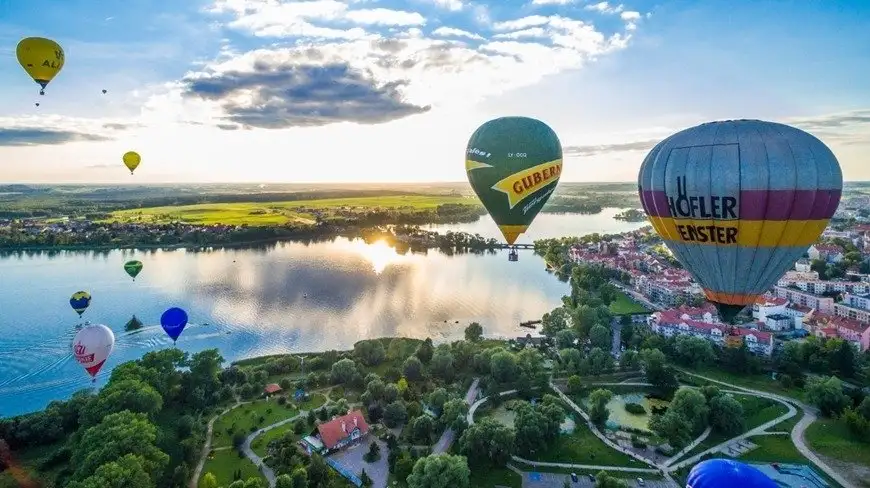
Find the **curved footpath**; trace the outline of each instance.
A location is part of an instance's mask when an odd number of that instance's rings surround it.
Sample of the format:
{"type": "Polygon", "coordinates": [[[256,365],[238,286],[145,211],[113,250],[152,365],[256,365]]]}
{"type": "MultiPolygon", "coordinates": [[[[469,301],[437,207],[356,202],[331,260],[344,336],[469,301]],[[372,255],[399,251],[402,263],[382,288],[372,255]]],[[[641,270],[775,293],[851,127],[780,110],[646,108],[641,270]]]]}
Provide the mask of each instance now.
{"type": "Polygon", "coordinates": [[[198,462],[188,484],[188,488],[197,488],[204,464],[210,451],[212,441],[213,427],[214,422],[220,417],[232,410],[240,406],[251,402],[238,402],[217,414],[210,419],[207,425],[206,439],[198,462]]]}
{"type": "Polygon", "coordinates": [[[816,420],[816,409],[797,400],[779,395],[738,386],[722,381],[717,380],[683,370],[680,370],[684,373],[714,383],[725,385],[744,393],[752,393],[788,404],[796,405],[802,409],[804,416],[794,427],[791,432],[791,438],[793,443],[800,453],[814,464],[828,476],[845,488],[853,488],[854,486],[840,475],[816,455],[806,444],[804,438],[805,430],[812,422],[816,420]]]}
{"type": "Polygon", "coordinates": [[[251,448],[251,444],[254,439],[267,431],[304,417],[307,415],[307,411],[301,411],[296,416],[280,421],[257,430],[246,437],[241,447],[242,451],[248,459],[252,461],[258,468],[261,473],[265,476],[270,487],[276,486],[276,477],[274,471],[267,465],[263,461],[251,448]]]}

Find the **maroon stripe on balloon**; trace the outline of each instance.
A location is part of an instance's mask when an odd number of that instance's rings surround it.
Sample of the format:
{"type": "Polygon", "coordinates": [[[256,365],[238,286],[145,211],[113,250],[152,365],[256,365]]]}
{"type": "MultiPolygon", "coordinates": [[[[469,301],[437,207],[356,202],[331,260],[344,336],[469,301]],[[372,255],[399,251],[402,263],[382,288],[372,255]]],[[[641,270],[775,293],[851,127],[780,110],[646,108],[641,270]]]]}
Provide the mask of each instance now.
{"type": "MultiPolygon", "coordinates": [[[[743,220],[818,220],[831,218],[837,209],[841,196],[841,190],[744,190],[740,191],[739,218],[743,220]]],[[[644,209],[650,216],[665,217],[671,217],[670,209],[667,196],[664,191],[643,190],[640,194],[641,202],[644,209]]]]}

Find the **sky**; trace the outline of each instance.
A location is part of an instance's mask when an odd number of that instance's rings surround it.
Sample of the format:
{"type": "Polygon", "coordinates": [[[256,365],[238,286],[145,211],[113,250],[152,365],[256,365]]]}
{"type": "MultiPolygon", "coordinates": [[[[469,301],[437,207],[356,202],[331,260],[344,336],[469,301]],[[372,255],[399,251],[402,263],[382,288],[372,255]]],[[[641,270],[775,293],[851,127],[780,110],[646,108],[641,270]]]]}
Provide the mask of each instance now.
{"type": "Polygon", "coordinates": [[[679,130],[710,120],[752,118],[785,122],[807,130],[828,144],[841,162],[845,180],[870,180],[870,3],[865,0],[812,2],[760,0],[627,0],[623,3],[576,0],[171,0],[40,0],[31,2],[0,0],[0,182],[45,183],[250,182],[408,182],[465,180],[464,157],[468,137],[482,123],[498,116],[521,115],[542,119],[558,133],[565,153],[562,181],[636,181],[639,164],[656,142],[679,130]],[[51,37],[64,47],[66,64],[42,95],[15,59],[15,43],[25,36],[51,37]],[[142,164],[133,177],[122,166],[121,155],[130,149],[142,154],[142,164]]]}

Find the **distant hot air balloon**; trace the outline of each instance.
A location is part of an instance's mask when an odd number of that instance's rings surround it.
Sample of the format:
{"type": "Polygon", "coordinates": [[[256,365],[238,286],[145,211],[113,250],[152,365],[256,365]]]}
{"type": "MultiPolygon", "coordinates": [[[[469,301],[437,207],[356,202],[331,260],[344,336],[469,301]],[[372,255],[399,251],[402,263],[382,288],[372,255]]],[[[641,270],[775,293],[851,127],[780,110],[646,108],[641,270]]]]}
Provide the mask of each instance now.
{"type": "Polygon", "coordinates": [[[107,90],[106,89],[102,89],[102,94],[106,94],[107,92],[107,90]]]}
{"type": "Polygon", "coordinates": [[[143,265],[140,261],[136,260],[132,260],[124,263],[124,269],[129,276],[135,280],[135,279],[141,271],[143,269],[143,265]]]}
{"type": "Polygon", "coordinates": [[[84,291],[80,291],[73,293],[69,301],[69,302],[74,311],[81,317],[88,307],[91,301],[91,296],[88,292],[84,291]]]}
{"type": "Polygon", "coordinates": [[[23,39],[18,43],[16,51],[17,59],[26,72],[41,86],[40,95],[44,95],[44,90],[51,80],[60,72],[64,65],[65,58],[63,49],[56,41],[39,37],[29,37],[23,39]]]}
{"type": "Polygon", "coordinates": [[[186,312],[182,309],[173,307],[164,312],[161,317],[161,326],[169,337],[175,342],[182,332],[187,324],[188,316],[186,312]]]}
{"type": "Polygon", "coordinates": [[[769,289],[818,238],[837,209],[842,190],[842,173],[837,159],[827,146],[810,134],[783,124],[753,120],[738,120],[707,123],[678,132],[656,145],[641,164],[638,183],[641,202],[653,226],[669,248],[700,285],[708,299],[716,305],[723,320],[730,323],[735,315],[769,289]]]}
{"type": "Polygon", "coordinates": [[[504,236],[508,244],[512,245],[520,234],[526,231],[529,226],[555,189],[562,169],[562,148],[558,137],[550,127],[538,120],[525,117],[502,117],[485,122],[472,135],[467,145],[465,165],[469,181],[473,189],[504,236]]]}
{"type": "Polygon", "coordinates": [[[722,459],[712,459],[701,462],[693,467],[687,479],[686,488],[730,488],[734,487],[745,488],[777,488],[779,485],[755,467],[737,461],[722,459]]]}
{"type": "Polygon", "coordinates": [[[40,105],[39,101],[38,103],[37,101],[35,104],[36,107],[39,107],[40,105]]]}
{"type": "Polygon", "coordinates": [[[124,154],[122,158],[124,164],[130,171],[132,176],[134,171],[139,165],[141,161],[141,156],[137,152],[133,151],[129,151],[124,154]]]}
{"type": "Polygon", "coordinates": [[[72,344],[74,357],[86,370],[94,379],[111,353],[115,342],[115,337],[112,331],[104,325],[95,324],[97,325],[89,325],[83,328],[76,334],[72,344]]]}

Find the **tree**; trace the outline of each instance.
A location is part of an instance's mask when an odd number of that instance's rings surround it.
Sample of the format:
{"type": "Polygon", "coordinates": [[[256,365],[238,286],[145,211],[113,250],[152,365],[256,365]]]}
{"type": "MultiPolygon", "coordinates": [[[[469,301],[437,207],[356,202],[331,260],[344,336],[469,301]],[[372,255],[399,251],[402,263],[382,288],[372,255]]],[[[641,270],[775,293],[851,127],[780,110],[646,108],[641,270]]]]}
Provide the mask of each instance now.
{"type": "MultiPolygon", "coordinates": [[[[207,471],[199,483],[199,488],[218,488],[217,478],[211,473],[207,471]]],[[[279,483],[278,488],[292,488],[290,487],[281,487],[279,483]]]]}
{"type": "Polygon", "coordinates": [[[620,358],[620,366],[622,370],[636,370],[639,366],[639,356],[637,352],[633,350],[626,350],[620,358]]]}
{"type": "Polygon", "coordinates": [[[65,486],[71,488],[150,488],[154,486],[154,482],[145,470],[142,457],[131,454],[128,454],[116,460],[99,466],[92,475],[80,481],[73,481],[65,486]]]}
{"type": "Polygon", "coordinates": [[[373,481],[364,469],[363,469],[361,473],[360,479],[362,487],[368,487],[372,485],[373,481]]]}
{"type": "Polygon", "coordinates": [[[611,344],[611,333],[609,329],[601,325],[596,325],[591,328],[589,334],[590,342],[594,347],[605,348],[609,348],[611,344]]]}
{"type": "Polygon", "coordinates": [[[677,448],[681,448],[689,441],[691,434],[691,425],[689,421],[674,411],[668,409],[663,415],[655,414],[652,415],[649,422],[649,427],[654,433],[667,440],[670,445],[677,448]]]}
{"type": "Polygon", "coordinates": [[[480,340],[482,336],[483,332],[483,328],[478,322],[473,322],[464,330],[466,341],[476,342],[480,340]]]}
{"type": "Polygon", "coordinates": [[[431,338],[427,338],[420,345],[415,352],[415,356],[424,364],[428,364],[432,357],[434,353],[434,347],[431,338]]]}
{"type": "Polygon", "coordinates": [[[842,383],[837,377],[816,377],[812,378],[807,382],[806,393],[808,401],[818,407],[823,415],[828,417],[832,417],[840,414],[849,403],[849,399],[843,391],[842,383]]]}
{"type": "Polygon", "coordinates": [[[558,307],[548,313],[545,313],[542,318],[542,324],[541,333],[549,337],[554,337],[559,332],[566,329],[568,326],[568,315],[563,307],[558,307]]]}
{"type": "Polygon", "coordinates": [[[454,374],[453,359],[452,353],[448,350],[444,350],[439,347],[430,361],[430,370],[434,376],[448,382],[452,380],[454,374]]]}
{"type": "Polygon", "coordinates": [[[443,388],[439,387],[432,392],[429,396],[428,401],[429,406],[437,413],[440,414],[443,410],[444,404],[448,401],[449,397],[448,392],[443,388]]]}
{"type": "Polygon", "coordinates": [[[403,362],[403,373],[406,378],[411,381],[419,381],[423,376],[423,365],[420,359],[416,356],[410,356],[403,362]]]}
{"type": "Polygon", "coordinates": [[[505,466],[513,454],[515,447],[515,430],[491,418],[486,417],[467,428],[459,440],[460,453],[466,456],[470,465],[477,467],[505,466]]]}
{"type": "Polygon", "coordinates": [[[597,389],[590,394],[590,407],[589,416],[593,423],[600,427],[604,425],[608,418],[610,413],[607,407],[607,403],[613,398],[613,393],[606,389],[597,389]]]}
{"type": "Polygon", "coordinates": [[[713,362],[715,359],[715,355],[711,345],[708,341],[694,336],[678,335],[675,344],[676,354],[679,361],[686,366],[695,367],[713,362]]]}
{"type": "Polygon", "coordinates": [[[275,488],[294,488],[293,479],[290,475],[286,474],[280,474],[276,479],[276,483],[275,488]]]}
{"type": "Polygon", "coordinates": [[[366,392],[370,393],[369,394],[370,400],[376,402],[383,400],[385,393],[386,384],[382,380],[378,379],[373,379],[367,383],[366,392]]]}
{"type": "Polygon", "coordinates": [[[460,436],[467,426],[467,415],[469,408],[465,401],[457,398],[449,400],[445,403],[439,421],[444,427],[453,429],[460,436]]]}
{"type": "Polygon", "coordinates": [[[614,360],[611,354],[600,348],[595,347],[590,350],[588,358],[588,368],[590,373],[594,375],[598,375],[612,371],[614,367],[614,360]]]}
{"type": "Polygon", "coordinates": [[[391,403],[385,408],[383,416],[383,421],[386,426],[392,428],[404,423],[407,419],[407,411],[405,406],[401,401],[396,401],[391,403]]]}
{"type": "Polygon", "coordinates": [[[432,441],[430,438],[434,429],[434,424],[430,416],[426,415],[422,415],[415,418],[411,425],[411,429],[414,439],[419,442],[424,444],[428,444],[432,441]]]}
{"type": "Polygon", "coordinates": [[[410,475],[415,465],[415,459],[406,451],[402,451],[398,457],[395,464],[394,473],[399,480],[406,480],[410,475]]]}
{"type": "Polygon", "coordinates": [[[706,399],[702,393],[695,389],[685,388],[681,388],[675,394],[668,408],[668,412],[673,412],[680,415],[688,422],[693,433],[700,433],[708,424],[709,409],[706,399]]]}
{"type": "Polygon", "coordinates": [[[647,381],[654,385],[664,396],[672,396],[679,386],[678,380],[670,367],[667,366],[665,356],[659,349],[645,349],[640,352],[641,362],[647,381]]]}
{"type": "Polygon", "coordinates": [[[853,346],[841,338],[830,339],[825,345],[830,368],[844,378],[851,378],[855,376],[856,369],[855,364],[856,354],[853,346]]]}
{"type": "Polygon", "coordinates": [[[506,383],[514,381],[517,377],[518,369],[517,360],[513,354],[502,349],[492,355],[490,367],[491,374],[494,380],[499,383],[506,383]]]}
{"type": "Polygon", "coordinates": [[[559,351],[559,355],[562,367],[568,374],[583,374],[588,373],[588,363],[584,361],[582,353],[576,349],[570,348],[568,349],[563,349],[559,351]]]}
{"type": "Polygon", "coordinates": [[[135,413],[142,413],[153,419],[162,408],[163,402],[161,395],[149,384],[140,380],[131,378],[118,381],[112,381],[98,394],[96,399],[84,407],[81,416],[82,424],[89,426],[97,424],[107,415],[125,410],[135,413]]]}
{"type": "Polygon", "coordinates": [[[308,482],[311,487],[317,487],[324,486],[330,475],[330,469],[326,464],[323,458],[315,455],[310,457],[310,462],[307,467],[308,482]]]}
{"type": "Polygon", "coordinates": [[[124,411],[106,416],[100,423],[85,430],[73,451],[70,465],[76,467],[73,476],[73,480],[83,480],[93,474],[101,466],[118,460],[128,454],[140,457],[143,469],[155,482],[169,461],[168,456],[155,446],[157,430],[144,414],[124,411]]]}
{"type": "Polygon", "coordinates": [[[574,347],[574,343],[577,338],[576,333],[571,329],[566,329],[558,331],[555,335],[555,341],[557,349],[565,349],[574,347]]]}
{"type": "Polygon", "coordinates": [[[725,434],[736,434],[743,431],[744,427],[744,413],[742,405],[734,397],[729,394],[715,396],[709,400],[710,410],[710,426],[716,431],[725,434]]]}
{"type": "Polygon", "coordinates": [[[447,454],[434,454],[417,460],[411,474],[407,479],[408,488],[469,488],[470,471],[465,457],[447,454]]]}
{"type": "Polygon", "coordinates": [[[611,476],[605,471],[600,471],[596,476],[595,488],[627,488],[628,484],[624,481],[617,478],[611,476]]]}
{"type": "Polygon", "coordinates": [[[351,382],[359,373],[356,363],[352,359],[346,358],[338,361],[332,365],[331,372],[331,379],[334,384],[346,384],[351,382]]]}
{"type": "Polygon", "coordinates": [[[368,366],[375,366],[383,362],[386,357],[386,352],[382,343],[378,340],[363,340],[354,344],[354,355],[364,364],[368,366]]]}
{"type": "Polygon", "coordinates": [[[580,392],[583,387],[583,383],[580,377],[576,375],[573,375],[568,378],[567,383],[567,389],[570,394],[576,394],[580,392]]]}

